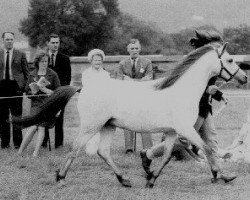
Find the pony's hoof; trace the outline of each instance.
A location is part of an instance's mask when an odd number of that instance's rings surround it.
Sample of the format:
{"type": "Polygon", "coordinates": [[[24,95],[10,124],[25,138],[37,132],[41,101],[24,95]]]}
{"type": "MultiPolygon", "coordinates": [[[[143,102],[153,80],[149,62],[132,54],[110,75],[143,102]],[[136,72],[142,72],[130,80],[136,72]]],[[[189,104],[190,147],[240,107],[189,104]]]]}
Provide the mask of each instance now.
{"type": "Polygon", "coordinates": [[[132,185],[129,179],[128,178],[124,178],[124,177],[120,175],[116,175],[119,182],[125,187],[132,187],[132,185]]]}
{"type": "Polygon", "coordinates": [[[217,183],[218,179],[216,178],[212,178],[211,181],[211,183],[217,183]]]}
{"type": "Polygon", "coordinates": [[[228,183],[232,181],[238,177],[236,176],[228,176],[222,175],[218,178],[212,178],[211,181],[213,183],[217,183],[221,182],[228,183]]]}
{"type": "Polygon", "coordinates": [[[122,179],[124,180],[120,183],[125,187],[129,187],[130,189],[132,186],[131,182],[127,179],[122,179]]]}
{"type": "Polygon", "coordinates": [[[60,169],[56,170],[56,182],[59,182],[60,180],[64,180],[65,178],[66,177],[59,174],[60,170],[58,170],[60,169]]]}
{"type": "Polygon", "coordinates": [[[232,181],[238,177],[234,175],[233,176],[229,176],[221,175],[220,179],[221,179],[226,183],[228,183],[232,181]]]}
{"type": "Polygon", "coordinates": [[[153,182],[148,181],[145,186],[145,188],[153,188],[154,187],[154,183],[151,183],[153,182]]]}

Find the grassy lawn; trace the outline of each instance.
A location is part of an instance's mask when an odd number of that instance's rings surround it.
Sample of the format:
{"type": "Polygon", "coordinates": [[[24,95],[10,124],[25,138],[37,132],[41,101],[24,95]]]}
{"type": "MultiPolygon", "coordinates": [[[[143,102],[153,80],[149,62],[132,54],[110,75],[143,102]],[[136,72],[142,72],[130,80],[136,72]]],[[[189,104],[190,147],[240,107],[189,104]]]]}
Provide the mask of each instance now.
{"type": "MultiPolygon", "coordinates": [[[[250,195],[250,177],[246,163],[221,163],[224,170],[238,175],[238,178],[232,183],[226,185],[223,183],[211,184],[211,174],[208,165],[199,164],[192,160],[187,162],[171,161],[157,180],[154,189],[144,189],[146,181],[139,156],[139,151],[141,147],[140,137],[138,136],[137,148],[138,152],[129,156],[124,154],[124,145],[123,132],[119,129],[113,139],[112,148],[112,156],[119,167],[130,177],[133,187],[129,189],[121,186],[114,175],[106,164],[98,156],[88,156],[83,152],[75,161],[69,171],[66,181],[66,185],[62,187],[55,183],[54,176],[54,172],[64,163],[66,155],[71,149],[71,144],[75,136],[78,132],[79,122],[76,106],[76,98],[73,98],[67,106],[65,117],[65,146],[57,151],[53,147],[53,129],[51,133],[52,145],[52,152],[47,149],[42,149],[40,157],[36,159],[32,158],[32,153],[34,149],[34,143],[30,144],[23,157],[19,157],[16,150],[1,150],[0,159],[0,200],[14,200],[18,199],[25,200],[77,200],[96,199],[125,200],[129,199],[134,200],[138,199],[153,200],[167,199],[176,200],[182,199],[205,200],[248,200],[250,195]]],[[[246,120],[246,114],[250,104],[249,97],[229,97],[229,104],[218,116],[215,121],[218,132],[219,142],[219,147],[225,147],[229,145],[237,134],[242,125],[246,120]]],[[[161,134],[155,134],[153,137],[155,143],[159,142],[161,134]]],[[[161,159],[156,159],[153,164],[154,168],[160,163],[161,159]]],[[[220,106],[215,103],[215,107],[220,106]]]]}

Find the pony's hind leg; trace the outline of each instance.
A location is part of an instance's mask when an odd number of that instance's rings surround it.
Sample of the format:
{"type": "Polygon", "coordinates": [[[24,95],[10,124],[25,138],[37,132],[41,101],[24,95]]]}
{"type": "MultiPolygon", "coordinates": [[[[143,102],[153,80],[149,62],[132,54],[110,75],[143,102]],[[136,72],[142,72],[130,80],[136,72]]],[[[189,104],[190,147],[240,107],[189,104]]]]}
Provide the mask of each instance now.
{"type": "Polygon", "coordinates": [[[175,131],[171,131],[166,134],[166,136],[165,141],[161,142],[164,143],[164,148],[163,152],[164,152],[163,156],[163,160],[158,169],[154,171],[149,174],[148,173],[147,180],[148,180],[146,184],[146,188],[151,188],[153,187],[156,180],[162,171],[165,166],[167,165],[171,158],[171,154],[176,140],[177,139],[177,135],[175,131]]]}
{"type": "Polygon", "coordinates": [[[108,126],[104,126],[100,131],[100,142],[99,147],[97,152],[100,157],[110,166],[116,175],[116,176],[118,180],[123,186],[127,187],[131,187],[131,184],[129,180],[123,176],[121,172],[115,164],[112,159],[110,155],[110,147],[112,139],[112,137],[115,131],[115,127],[110,125],[106,125],[108,126]]]}
{"type": "Polygon", "coordinates": [[[64,180],[69,169],[71,165],[74,160],[78,155],[82,147],[86,145],[89,140],[100,130],[96,128],[89,128],[85,129],[82,125],[79,133],[74,142],[73,149],[73,151],[68,154],[67,157],[66,161],[61,170],[57,170],[56,173],[56,181],[64,180]]]}

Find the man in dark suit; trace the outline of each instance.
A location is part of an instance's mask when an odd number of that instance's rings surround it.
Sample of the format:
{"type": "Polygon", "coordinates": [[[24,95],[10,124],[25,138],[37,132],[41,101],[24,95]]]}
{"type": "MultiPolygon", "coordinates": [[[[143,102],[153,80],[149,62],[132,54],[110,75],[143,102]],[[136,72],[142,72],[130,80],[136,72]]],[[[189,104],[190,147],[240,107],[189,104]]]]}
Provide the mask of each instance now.
{"type": "MultiPolygon", "coordinates": [[[[152,62],[148,59],[140,56],[141,46],[138,40],[136,39],[131,39],[131,40],[130,44],[126,47],[130,55],[131,56],[125,59],[120,62],[118,68],[119,72],[117,73],[121,76],[120,78],[125,80],[140,81],[144,81],[151,80],[153,79],[153,75],[152,62]]],[[[125,144],[125,152],[128,153],[135,151],[136,139],[136,134],[137,133],[126,130],[124,130],[125,144]]],[[[143,149],[147,149],[151,147],[153,145],[152,141],[151,134],[145,134],[141,134],[142,139],[142,143],[143,149]]]]}
{"type": "MultiPolygon", "coordinates": [[[[10,125],[8,121],[10,114],[16,116],[22,116],[22,97],[27,80],[29,75],[28,66],[25,53],[22,52],[13,48],[14,40],[14,33],[10,32],[4,32],[2,35],[4,48],[0,50],[0,97],[11,97],[9,98],[0,98],[0,127],[1,147],[2,149],[10,147],[10,135],[11,129],[10,125]],[[14,99],[13,96],[20,96],[14,99]]],[[[20,127],[13,126],[13,143],[15,148],[19,148],[22,141],[22,132],[20,127]]]]}
{"type": "MultiPolygon", "coordinates": [[[[51,34],[48,39],[47,43],[49,56],[49,67],[55,71],[58,75],[61,85],[62,86],[66,85],[70,85],[71,79],[71,68],[70,61],[69,57],[59,52],[60,40],[59,36],[56,34],[51,34]]],[[[63,140],[64,136],[63,129],[64,109],[62,109],[59,115],[55,124],[55,148],[57,148],[63,145],[63,140]]],[[[42,146],[46,146],[49,137],[49,133],[47,128],[45,131],[45,138],[42,146]]]]}

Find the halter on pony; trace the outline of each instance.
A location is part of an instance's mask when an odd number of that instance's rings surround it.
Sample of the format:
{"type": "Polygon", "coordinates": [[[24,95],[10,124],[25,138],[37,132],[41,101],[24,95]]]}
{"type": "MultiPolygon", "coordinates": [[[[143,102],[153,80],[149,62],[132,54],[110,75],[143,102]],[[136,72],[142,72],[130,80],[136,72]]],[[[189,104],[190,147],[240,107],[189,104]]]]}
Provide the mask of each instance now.
{"type": "Polygon", "coordinates": [[[115,132],[115,127],[123,128],[134,131],[147,133],[166,132],[166,138],[165,143],[166,151],[165,156],[161,165],[157,170],[151,173],[146,186],[152,187],[156,179],[160,174],[164,166],[169,162],[172,149],[178,134],[186,138],[200,148],[205,152],[211,168],[214,178],[217,179],[217,175],[218,169],[211,150],[199,136],[193,127],[198,115],[198,106],[200,98],[204,91],[211,76],[220,74],[221,77],[233,76],[242,82],[246,82],[245,74],[239,68],[235,74],[236,63],[225,55],[225,44],[221,52],[217,50],[217,57],[212,47],[206,46],[200,48],[188,55],[184,60],[170,76],[160,81],[134,82],[130,82],[111,79],[107,79],[96,84],[96,82],[90,91],[88,87],[80,93],[78,104],[81,119],[81,130],[76,141],[80,142],[75,148],[73,152],[69,154],[65,165],[57,174],[57,180],[64,179],[71,164],[83,146],[98,132],[100,132],[100,142],[98,150],[98,154],[113,170],[116,175],[119,182],[126,187],[131,187],[130,181],[122,175],[122,173],[115,164],[110,156],[110,145],[112,136],[115,132]],[[133,95],[133,99],[126,99],[125,97],[133,95]],[[177,132],[167,132],[171,129],[177,132]],[[179,69],[181,75],[176,73],[179,69]],[[229,69],[222,71],[221,68],[229,69]]]}
{"type": "MultiPolygon", "coordinates": [[[[228,44],[229,43],[225,43],[224,45],[221,53],[219,53],[217,47],[215,50],[217,54],[219,59],[220,59],[221,67],[220,74],[219,72],[219,77],[226,81],[227,82],[233,79],[233,77],[237,74],[240,69],[239,67],[235,72],[231,73],[224,65],[221,59],[221,57],[225,51],[228,44]],[[222,75],[223,71],[224,70],[229,76],[229,78],[228,79],[223,77],[222,75]]],[[[231,62],[233,62],[233,60],[228,61],[231,62]]]]}

